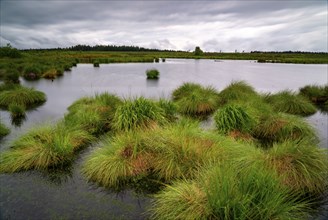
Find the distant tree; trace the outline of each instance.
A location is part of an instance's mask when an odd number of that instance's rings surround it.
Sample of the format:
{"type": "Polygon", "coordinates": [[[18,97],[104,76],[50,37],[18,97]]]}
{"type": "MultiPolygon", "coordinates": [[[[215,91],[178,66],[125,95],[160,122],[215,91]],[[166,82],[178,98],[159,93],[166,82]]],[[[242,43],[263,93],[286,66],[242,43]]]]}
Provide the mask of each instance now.
{"type": "Polygon", "coordinates": [[[195,48],[194,55],[198,56],[203,55],[203,51],[201,50],[199,46],[196,46],[195,48]]]}

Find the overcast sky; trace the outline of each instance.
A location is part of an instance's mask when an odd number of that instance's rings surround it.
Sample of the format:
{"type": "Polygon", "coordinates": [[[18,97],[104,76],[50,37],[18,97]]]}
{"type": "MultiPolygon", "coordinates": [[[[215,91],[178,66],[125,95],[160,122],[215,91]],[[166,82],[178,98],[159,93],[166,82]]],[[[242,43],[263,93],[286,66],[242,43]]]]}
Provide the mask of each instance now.
{"type": "Polygon", "coordinates": [[[265,0],[259,1],[241,0],[237,1],[219,0],[206,1],[202,0],[194,1],[169,0],[139,1],[117,1],[45,0],[34,1],[24,0],[0,0],[1,7],[0,34],[2,46],[8,43],[17,48],[42,48],[65,47],[81,44],[94,45],[98,44],[111,45],[132,45],[152,48],[182,50],[194,50],[195,46],[199,46],[206,51],[250,51],[255,50],[272,51],[296,50],[305,51],[322,51],[327,52],[327,30],[327,0],[277,0],[273,1],[265,0]]]}

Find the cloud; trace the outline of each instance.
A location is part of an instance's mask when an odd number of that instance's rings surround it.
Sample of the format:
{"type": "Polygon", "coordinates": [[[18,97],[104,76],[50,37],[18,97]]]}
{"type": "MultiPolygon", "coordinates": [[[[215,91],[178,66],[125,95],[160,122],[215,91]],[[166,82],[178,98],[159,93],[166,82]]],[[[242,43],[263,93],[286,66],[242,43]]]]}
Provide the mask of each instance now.
{"type": "Polygon", "coordinates": [[[296,50],[327,51],[327,2],[319,0],[311,1],[294,0],[286,1],[174,1],[82,1],[75,0],[67,1],[30,1],[0,1],[1,7],[1,21],[0,44],[5,45],[8,41],[14,46],[20,48],[37,48],[64,47],[79,44],[100,44],[133,45],[164,49],[193,50],[195,46],[199,46],[206,51],[262,50],[296,50]]]}

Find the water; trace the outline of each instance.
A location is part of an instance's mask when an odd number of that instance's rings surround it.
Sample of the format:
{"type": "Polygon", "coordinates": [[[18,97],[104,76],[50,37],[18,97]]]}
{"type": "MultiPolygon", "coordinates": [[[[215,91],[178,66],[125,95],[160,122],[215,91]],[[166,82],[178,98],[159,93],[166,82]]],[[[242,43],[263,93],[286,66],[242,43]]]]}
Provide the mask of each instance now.
{"type": "MultiPolygon", "coordinates": [[[[33,111],[27,113],[27,118],[21,127],[10,126],[10,118],[8,112],[0,111],[2,121],[11,128],[11,134],[4,138],[0,143],[2,151],[8,148],[10,141],[19,136],[33,125],[45,122],[54,122],[62,118],[70,104],[79,98],[106,91],[116,94],[124,98],[135,97],[142,95],[149,98],[170,97],[171,91],[185,82],[195,82],[204,85],[210,85],[220,90],[224,89],[233,80],[245,80],[259,92],[275,92],[286,89],[297,91],[301,87],[310,84],[317,84],[322,85],[328,82],[328,65],[279,64],[259,63],[252,61],[229,61],[215,62],[211,60],[198,60],[166,59],[165,63],[100,64],[100,68],[95,68],[90,64],[79,64],[69,72],[65,72],[64,76],[53,81],[43,79],[33,82],[21,80],[23,85],[33,87],[46,93],[48,100],[44,105],[33,111]],[[160,72],[160,77],[158,81],[146,80],[145,70],[156,67],[160,72]]],[[[84,157],[92,149],[88,149],[81,153],[69,172],[57,178],[35,171],[0,175],[0,219],[7,219],[141,219],[151,199],[128,191],[121,194],[111,193],[86,181],[80,173],[80,167],[84,157]]],[[[321,141],[320,146],[328,149],[327,129],[328,115],[318,112],[306,119],[316,128],[321,141]]],[[[328,216],[324,211],[322,219],[328,216]]]]}

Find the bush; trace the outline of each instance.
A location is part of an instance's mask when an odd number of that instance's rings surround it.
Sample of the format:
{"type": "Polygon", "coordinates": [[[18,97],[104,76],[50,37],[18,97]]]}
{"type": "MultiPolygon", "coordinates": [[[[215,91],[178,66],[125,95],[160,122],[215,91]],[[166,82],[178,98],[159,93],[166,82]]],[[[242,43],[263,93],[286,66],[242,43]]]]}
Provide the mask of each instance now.
{"type": "Polygon", "coordinates": [[[272,106],[275,111],[298,115],[305,116],[313,114],[317,111],[315,106],[307,99],[304,97],[290,91],[286,90],[287,91],[282,91],[276,94],[268,94],[264,96],[264,100],[272,106]]]}
{"type": "Polygon", "coordinates": [[[214,116],[214,119],[216,123],[216,126],[220,133],[227,134],[230,132],[235,131],[239,131],[243,133],[250,133],[255,123],[255,120],[241,107],[237,105],[227,105],[217,110],[214,116]]]}
{"type": "Polygon", "coordinates": [[[148,100],[142,97],[132,100],[125,100],[124,103],[117,108],[113,120],[113,125],[116,130],[126,131],[135,129],[140,128],[150,128],[155,127],[160,124],[162,124],[166,122],[164,110],[157,105],[154,101],[148,100]]]}
{"type": "Polygon", "coordinates": [[[159,78],[159,74],[160,74],[158,70],[156,69],[150,69],[146,71],[147,79],[157,79],[159,78]]]}
{"type": "Polygon", "coordinates": [[[62,122],[54,126],[46,125],[42,127],[32,129],[27,133],[16,140],[12,143],[12,147],[7,151],[2,153],[0,160],[0,172],[6,172],[10,173],[23,170],[38,169],[47,169],[67,165],[74,157],[74,153],[93,139],[88,133],[75,127],[67,127],[62,122]]]}

